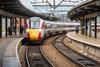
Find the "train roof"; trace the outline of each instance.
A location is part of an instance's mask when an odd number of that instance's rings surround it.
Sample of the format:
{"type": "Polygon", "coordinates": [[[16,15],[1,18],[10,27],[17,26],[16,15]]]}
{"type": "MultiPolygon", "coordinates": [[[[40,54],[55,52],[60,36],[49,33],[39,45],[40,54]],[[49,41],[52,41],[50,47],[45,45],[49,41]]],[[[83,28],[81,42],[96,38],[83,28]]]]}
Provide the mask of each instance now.
{"type": "Polygon", "coordinates": [[[39,17],[31,17],[30,19],[33,21],[37,21],[40,22],[38,21],[43,20],[39,17]]]}

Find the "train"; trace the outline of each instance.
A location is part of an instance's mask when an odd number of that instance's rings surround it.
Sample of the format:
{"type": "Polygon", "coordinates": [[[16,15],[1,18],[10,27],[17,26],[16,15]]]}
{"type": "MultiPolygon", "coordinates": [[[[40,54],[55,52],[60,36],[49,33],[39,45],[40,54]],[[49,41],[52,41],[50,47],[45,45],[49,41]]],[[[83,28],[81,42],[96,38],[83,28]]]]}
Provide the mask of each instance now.
{"type": "Polygon", "coordinates": [[[40,43],[44,41],[45,37],[45,21],[42,19],[38,17],[33,17],[29,19],[29,26],[28,27],[30,28],[26,29],[25,41],[29,43],[40,43]]]}
{"type": "Polygon", "coordinates": [[[47,38],[52,36],[59,35],[59,34],[66,34],[68,31],[73,31],[74,30],[74,28],[76,25],[79,25],[79,24],[75,24],[75,25],[72,24],[72,25],[70,25],[70,27],[68,27],[69,26],[69,24],[59,24],[56,26],[56,24],[55,25],[54,24],[51,25],[51,27],[47,27],[46,21],[38,17],[33,17],[31,18],[28,21],[29,22],[28,29],[26,29],[26,34],[24,40],[25,42],[27,42],[27,43],[36,43],[37,44],[37,43],[40,43],[43,42],[47,38]],[[71,28],[71,27],[73,27],[71,28]],[[53,25],[54,25],[54,26],[53,25]]]}

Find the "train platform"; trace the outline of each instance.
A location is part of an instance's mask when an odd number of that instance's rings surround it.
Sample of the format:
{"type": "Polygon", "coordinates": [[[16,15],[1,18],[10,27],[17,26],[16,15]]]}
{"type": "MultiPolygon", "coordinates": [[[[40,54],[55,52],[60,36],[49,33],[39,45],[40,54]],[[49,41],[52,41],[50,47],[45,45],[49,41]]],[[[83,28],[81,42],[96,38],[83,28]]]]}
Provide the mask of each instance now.
{"type": "MultiPolygon", "coordinates": [[[[81,53],[81,54],[93,59],[99,62],[100,62],[100,38],[99,37],[97,38],[91,37],[84,35],[83,35],[80,33],[76,34],[75,32],[69,32],[68,34],[67,32],[65,39],[64,38],[65,45],[69,47],[79,53],[81,53]]],[[[99,34],[98,33],[98,35],[99,35],[99,34]]]]}
{"type": "Polygon", "coordinates": [[[12,36],[5,38],[0,38],[0,67],[19,67],[18,60],[16,54],[16,46],[18,42],[22,37],[23,36],[18,36],[20,35],[16,36],[12,36]]]}
{"type": "Polygon", "coordinates": [[[99,47],[100,49],[100,38],[88,37],[90,36],[83,35],[79,33],[77,34],[74,32],[70,32],[67,34],[65,35],[73,40],[86,44],[96,47],[99,47]]]}

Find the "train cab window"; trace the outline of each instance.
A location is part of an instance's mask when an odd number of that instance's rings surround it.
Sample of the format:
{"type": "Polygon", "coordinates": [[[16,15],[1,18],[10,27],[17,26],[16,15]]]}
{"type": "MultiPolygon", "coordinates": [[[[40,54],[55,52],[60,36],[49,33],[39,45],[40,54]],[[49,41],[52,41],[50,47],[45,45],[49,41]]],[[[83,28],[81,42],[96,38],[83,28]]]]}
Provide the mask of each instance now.
{"type": "Polygon", "coordinates": [[[36,29],[38,29],[40,27],[40,23],[38,22],[31,22],[31,28],[36,29]]]}

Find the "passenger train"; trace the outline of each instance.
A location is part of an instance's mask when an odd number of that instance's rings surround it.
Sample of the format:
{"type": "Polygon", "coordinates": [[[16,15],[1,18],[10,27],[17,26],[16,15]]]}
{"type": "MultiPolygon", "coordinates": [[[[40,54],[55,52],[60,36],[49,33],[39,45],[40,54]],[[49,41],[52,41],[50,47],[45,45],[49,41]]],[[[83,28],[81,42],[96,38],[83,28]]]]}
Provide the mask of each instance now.
{"type": "Polygon", "coordinates": [[[57,25],[57,27],[52,27],[53,25],[55,24],[51,25],[51,27],[48,27],[47,26],[46,21],[38,17],[33,17],[31,18],[30,18],[28,22],[29,22],[28,29],[25,31],[27,31],[26,35],[24,39],[26,39],[23,41],[30,43],[40,43],[44,41],[46,39],[44,38],[50,37],[56,35],[62,34],[68,32],[69,31],[73,31],[75,27],[76,26],[80,24],[70,25],[70,28],[69,26],[68,28],[69,24],[64,24],[60,25],[62,24],[57,25]]]}
{"type": "Polygon", "coordinates": [[[42,19],[38,17],[33,17],[29,19],[30,27],[25,31],[27,32],[25,38],[27,42],[36,43],[41,43],[45,38],[45,21],[42,19]]]}

